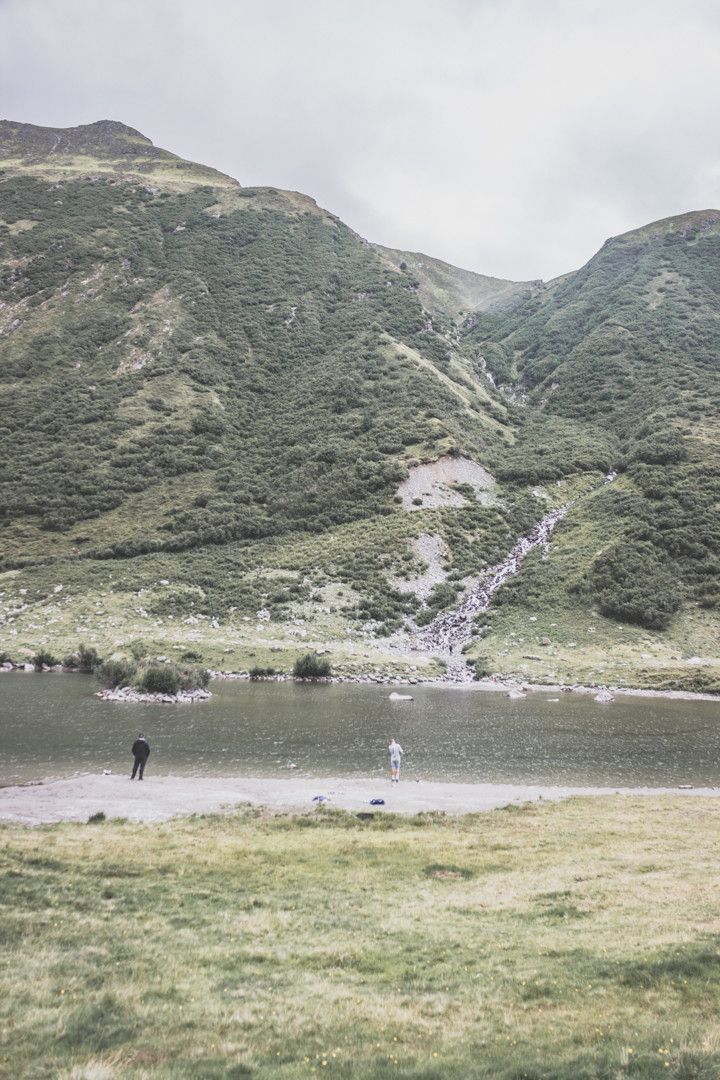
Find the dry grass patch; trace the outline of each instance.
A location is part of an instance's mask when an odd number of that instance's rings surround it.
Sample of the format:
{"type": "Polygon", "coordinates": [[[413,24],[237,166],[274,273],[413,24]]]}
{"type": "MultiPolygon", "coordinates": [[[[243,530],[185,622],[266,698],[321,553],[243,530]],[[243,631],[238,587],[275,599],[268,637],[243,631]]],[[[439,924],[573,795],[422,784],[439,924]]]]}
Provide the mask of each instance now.
{"type": "Polygon", "coordinates": [[[620,797],[523,808],[461,818],[379,816],[368,821],[337,811],[273,816],[251,810],[232,817],[199,817],[152,826],[107,823],[2,830],[2,946],[0,1074],[9,1076],[298,1078],[327,1072],[340,1077],[487,1078],[716,1077],[720,1069],[717,1010],[720,976],[716,884],[720,807],[712,800],[660,798],[634,801],[620,797]]]}

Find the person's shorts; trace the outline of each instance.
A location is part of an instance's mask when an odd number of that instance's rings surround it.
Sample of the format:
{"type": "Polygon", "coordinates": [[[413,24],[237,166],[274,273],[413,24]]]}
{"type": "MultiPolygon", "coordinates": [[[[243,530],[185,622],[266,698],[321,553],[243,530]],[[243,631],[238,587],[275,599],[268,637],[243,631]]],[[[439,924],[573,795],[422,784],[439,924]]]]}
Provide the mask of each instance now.
{"type": "Polygon", "coordinates": [[[394,769],[399,769],[401,764],[401,762],[399,758],[392,758],[391,761],[391,768],[394,769]]]}

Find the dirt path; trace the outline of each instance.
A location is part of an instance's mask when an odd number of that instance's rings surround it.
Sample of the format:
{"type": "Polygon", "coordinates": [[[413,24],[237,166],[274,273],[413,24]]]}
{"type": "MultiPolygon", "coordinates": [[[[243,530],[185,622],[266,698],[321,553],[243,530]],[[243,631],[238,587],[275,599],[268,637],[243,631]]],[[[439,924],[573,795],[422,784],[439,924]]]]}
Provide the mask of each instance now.
{"type": "Polygon", "coordinates": [[[354,811],[414,813],[432,811],[455,813],[479,812],[541,799],[556,800],[572,796],[653,795],[720,796],[720,789],[567,787],[402,781],[394,786],[386,777],[362,779],[288,777],[284,778],[233,778],[149,776],[141,783],[119,775],[86,775],[0,789],[0,821],[34,825],[65,821],[87,821],[90,816],[102,812],[109,818],[123,818],[138,822],[153,822],[190,814],[229,810],[247,803],[277,810],[294,809],[308,810],[318,805],[315,795],[327,795],[326,805],[354,811]],[[385,798],[384,806],[370,806],[371,798],[385,798]]]}

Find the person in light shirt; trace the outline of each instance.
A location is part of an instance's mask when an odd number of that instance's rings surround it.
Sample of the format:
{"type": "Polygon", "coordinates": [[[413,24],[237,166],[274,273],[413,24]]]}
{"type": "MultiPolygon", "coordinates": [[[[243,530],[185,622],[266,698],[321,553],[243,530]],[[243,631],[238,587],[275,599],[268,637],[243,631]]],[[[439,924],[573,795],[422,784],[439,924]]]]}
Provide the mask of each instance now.
{"type": "Polygon", "coordinates": [[[401,758],[404,752],[403,749],[393,736],[388,747],[390,755],[391,769],[391,782],[399,782],[401,762],[401,758]]]}

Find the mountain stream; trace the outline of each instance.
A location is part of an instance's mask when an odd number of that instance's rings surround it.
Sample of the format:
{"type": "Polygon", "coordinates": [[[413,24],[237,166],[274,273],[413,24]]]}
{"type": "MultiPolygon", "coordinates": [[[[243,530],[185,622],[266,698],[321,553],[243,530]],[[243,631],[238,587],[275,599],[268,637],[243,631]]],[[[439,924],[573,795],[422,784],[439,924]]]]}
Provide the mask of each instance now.
{"type": "MultiPolygon", "coordinates": [[[[551,534],[557,524],[565,515],[572,503],[547,513],[527,535],[519,538],[509,554],[500,562],[486,571],[481,581],[467,591],[452,610],[441,613],[430,623],[412,635],[410,643],[412,648],[425,651],[431,651],[444,659],[447,665],[446,680],[455,683],[471,682],[474,674],[462,655],[462,648],[472,639],[473,621],[476,616],[488,609],[496,592],[509,578],[518,572],[525,557],[529,552],[540,546],[547,548],[551,534]]],[[[603,481],[610,484],[615,478],[617,473],[609,472],[603,481]]]]}

